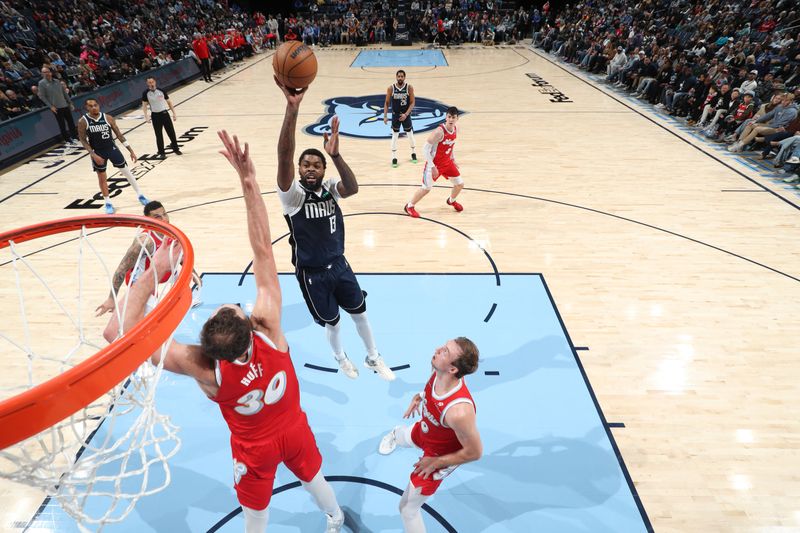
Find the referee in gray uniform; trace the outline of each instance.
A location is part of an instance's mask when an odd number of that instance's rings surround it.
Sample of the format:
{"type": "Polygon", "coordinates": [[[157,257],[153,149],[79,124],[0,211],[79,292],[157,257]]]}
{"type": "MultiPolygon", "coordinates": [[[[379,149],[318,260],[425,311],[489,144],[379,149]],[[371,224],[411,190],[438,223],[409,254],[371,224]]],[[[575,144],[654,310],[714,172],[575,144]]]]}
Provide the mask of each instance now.
{"type": "Polygon", "coordinates": [[[180,151],[172,121],[177,119],[176,113],[167,93],[157,88],[156,80],[152,77],[146,79],[148,89],[143,93],[142,100],[145,119],[149,122],[152,117],[152,122],[156,137],[158,155],[163,158],[166,157],[164,149],[164,142],[162,129],[165,129],[170,139],[173,152],[178,155],[183,155],[180,151]],[[148,117],[148,106],[151,112],[151,117],[148,117]],[[172,119],[169,115],[170,110],[172,113],[172,119]]]}

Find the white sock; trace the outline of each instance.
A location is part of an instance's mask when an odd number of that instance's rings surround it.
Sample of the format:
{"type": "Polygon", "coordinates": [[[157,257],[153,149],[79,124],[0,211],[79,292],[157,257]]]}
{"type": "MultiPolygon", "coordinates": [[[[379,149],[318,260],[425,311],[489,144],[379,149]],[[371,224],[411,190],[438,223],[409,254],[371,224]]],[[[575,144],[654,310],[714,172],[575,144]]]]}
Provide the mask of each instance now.
{"type": "Polygon", "coordinates": [[[401,447],[407,448],[411,448],[416,447],[411,437],[413,426],[397,426],[394,428],[395,438],[396,444],[401,447]]]}
{"type": "Polygon", "coordinates": [[[365,312],[362,313],[350,315],[354,322],[359,335],[363,342],[367,351],[367,356],[371,361],[378,357],[378,351],[375,343],[370,325],[365,312]]]}
{"type": "Polygon", "coordinates": [[[407,487],[401,498],[399,508],[404,527],[405,533],[425,533],[426,531],[420,510],[422,506],[429,497],[421,494],[421,488],[416,488],[409,482],[407,487]]]}
{"type": "Polygon", "coordinates": [[[397,146],[397,141],[399,136],[399,132],[397,132],[393,131],[392,133],[391,148],[393,156],[393,158],[396,158],[397,146]]]}
{"type": "Polygon", "coordinates": [[[110,203],[110,199],[109,196],[103,196],[104,200],[104,203],[110,203]]]}
{"type": "Polygon", "coordinates": [[[336,325],[332,325],[326,322],[325,328],[328,341],[334,353],[334,357],[338,360],[345,358],[345,356],[341,341],[340,331],[341,327],[340,322],[337,322],[336,325]]]}
{"type": "Polygon", "coordinates": [[[409,131],[407,132],[406,132],[409,139],[412,152],[412,153],[416,153],[415,142],[413,132],[414,131],[409,131]]]}
{"type": "Polygon", "coordinates": [[[268,508],[258,511],[242,505],[243,512],[245,520],[245,533],[262,533],[266,532],[269,513],[268,508]]]}
{"type": "Polygon", "coordinates": [[[318,507],[324,512],[332,517],[337,516],[342,512],[339,506],[334,492],[331,486],[325,478],[320,470],[312,479],[309,483],[301,481],[302,486],[310,493],[318,507]]]}
{"type": "Polygon", "coordinates": [[[127,180],[138,196],[139,195],[143,195],[141,191],[134,176],[131,174],[130,170],[127,166],[119,170],[122,174],[127,180]]]}

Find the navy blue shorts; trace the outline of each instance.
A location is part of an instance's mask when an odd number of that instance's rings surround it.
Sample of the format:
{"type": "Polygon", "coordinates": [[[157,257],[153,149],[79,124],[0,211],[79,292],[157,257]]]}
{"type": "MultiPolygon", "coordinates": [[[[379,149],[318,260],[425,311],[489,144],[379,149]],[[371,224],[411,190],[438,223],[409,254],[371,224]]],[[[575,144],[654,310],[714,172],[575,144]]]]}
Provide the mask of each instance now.
{"type": "Polygon", "coordinates": [[[399,121],[400,114],[396,114],[392,113],[392,130],[399,133],[401,124],[403,127],[403,131],[408,132],[413,130],[412,123],[410,113],[404,121],[399,121]]]}
{"type": "Polygon", "coordinates": [[[96,149],[95,153],[106,160],[102,165],[98,165],[92,157],[90,156],[92,163],[93,170],[96,172],[105,172],[106,170],[108,161],[111,161],[114,167],[118,168],[122,168],[126,166],[126,161],[123,155],[115,145],[110,148],[102,149],[96,149]]]}
{"type": "Polygon", "coordinates": [[[327,267],[309,269],[297,268],[296,275],[305,301],[316,323],[323,326],[327,324],[335,325],[340,319],[339,311],[340,307],[350,314],[359,314],[366,311],[366,292],[362,291],[356,278],[350,266],[344,257],[340,257],[327,267]]]}

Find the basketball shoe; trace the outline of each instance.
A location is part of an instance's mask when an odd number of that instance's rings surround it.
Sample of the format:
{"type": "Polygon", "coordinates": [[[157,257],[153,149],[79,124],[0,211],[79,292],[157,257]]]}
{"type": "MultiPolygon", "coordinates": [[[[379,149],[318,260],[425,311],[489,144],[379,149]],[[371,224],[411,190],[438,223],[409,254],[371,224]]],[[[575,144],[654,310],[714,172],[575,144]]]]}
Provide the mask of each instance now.
{"type": "Polygon", "coordinates": [[[383,359],[379,354],[374,359],[370,359],[368,355],[364,362],[365,367],[376,372],[381,378],[387,381],[393,381],[396,377],[392,370],[386,365],[383,359]]]}
{"type": "Polygon", "coordinates": [[[110,202],[106,202],[105,205],[105,210],[106,214],[113,215],[115,212],[116,211],[112,204],[110,202]]]}
{"type": "Polygon", "coordinates": [[[340,533],[340,532],[345,520],[345,516],[341,508],[339,508],[337,514],[333,516],[326,514],[327,520],[326,533],[340,533]]]}
{"type": "Polygon", "coordinates": [[[463,211],[463,207],[461,204],[454,200],[451,201],[449,197],[446,202],[448,206],[449,205],[452,206],[455,210],[455,211],[459,212],[463,211]]]}
{"type": "Polygon", "coordinates": [[[393,168],[397,168],[398,166],[398,162],[397,158],[393,158],[392,161],[392,166],[393,168]]]}
{"type": "Polygon", "coordinates": [[[412,163],[416,164],[418,162],[416,154],[412,152],[411,157],[412,163]]]}
{"type": "Polygon", "coordinates": [[[340,369],[348,378],[352,379],[356,379],[359,375],[358,370],[345,354],[342,359],[336,359],[338,363],[340,369]]]}
{"type": "Polygon", "coordinates": [[[389,455],[396,449],[397,445],[396,431],[401,427],[397,426],[383,437],[379,445],[378,450],[380,454],[385,455],[389,455]]]}
{"type": "Polygon", "coordinates": [[[412,207],[407,204],[404,207],[404,211],[410,216],[414,218],[419,218],[420,216],[419,214],[414,207],[412,207]]]}

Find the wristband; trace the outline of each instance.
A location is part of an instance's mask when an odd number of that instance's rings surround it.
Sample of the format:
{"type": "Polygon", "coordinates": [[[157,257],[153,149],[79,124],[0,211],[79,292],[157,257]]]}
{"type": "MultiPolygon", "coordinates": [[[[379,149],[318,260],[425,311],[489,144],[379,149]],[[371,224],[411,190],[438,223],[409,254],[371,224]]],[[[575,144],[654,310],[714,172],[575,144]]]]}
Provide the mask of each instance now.
{"type": "Polygon", "coordinates": [[[334,155],[331,155],[332,160],[333,159],[336,159],[341,157],[339,153],[338,153],[334,155]]]}
{"type": "Polygon", "coordinates": [[[130,146],[129,142],[128,141],[124,141],[122,142],[123,146],[124,146],[129,148],[130,146]]]}

